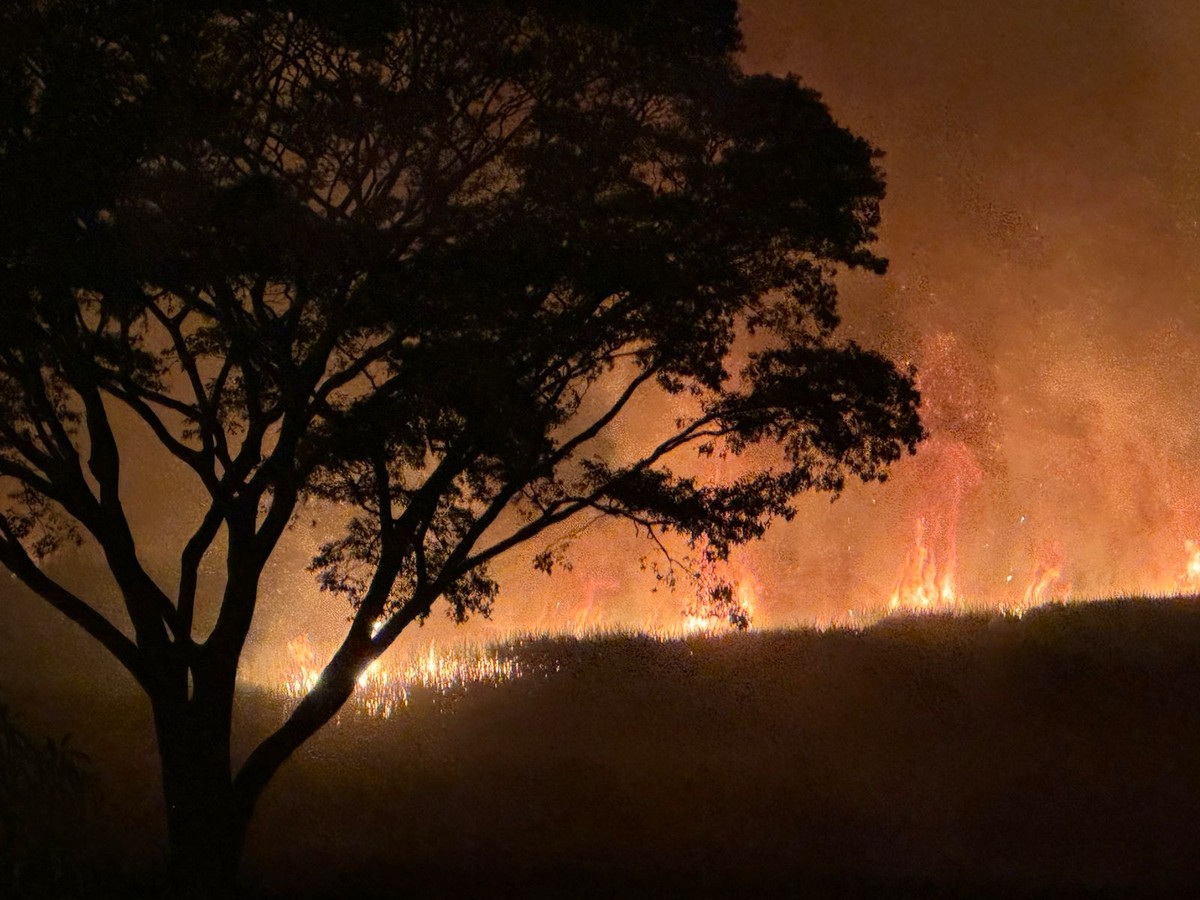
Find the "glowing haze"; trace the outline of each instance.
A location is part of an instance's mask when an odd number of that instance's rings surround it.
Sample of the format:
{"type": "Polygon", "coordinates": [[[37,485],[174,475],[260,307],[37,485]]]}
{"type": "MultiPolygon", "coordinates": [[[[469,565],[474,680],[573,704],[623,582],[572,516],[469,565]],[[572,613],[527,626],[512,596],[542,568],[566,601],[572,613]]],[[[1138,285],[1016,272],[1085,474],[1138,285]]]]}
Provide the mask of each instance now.
{"type": "Polygon", "coordinates": [[[1200,373],[1200,308],[1196,279],[1200,264],[1200,65],[1185,36],[1198,34],[1200,12],[1193,4],[1089,2],[986,4],[871,2],[804,3],[764,0],[745,9],[749,67],[797,70],[822,91],[837,117],[885,149],[889,184],[882,235],[892,269],[883,280],[846,283],[842,304],[849,331],[919,365],[932,441],[880,491],[850,493],[832,508],[772,535],[772,547],[809,540],[795,557],[817,585],[806,609],[833,610],[837,568],[822,569],[816,544],[830,519],[841,538],[837,563],[852,570],[850,598],[890,595],[920,520],[942,567],[957,550],[957,570],[947,574],[957,595],[979,603],[1185,588],[1190,540],[1200,535],[1200,427],[1195,404],[1200,373]]]}
{"type": "MultiPolygon", "coordinates": [[[[1052,598],[1200,588],[1200,521],[1200,88],[1200,63],[1190,39],[1200,32],[1200,6],[1171,0],[974,3],[893,0],[744,0],[745,68],[796,73],[822,93],[838,120],[883,149],[888,182],[881,251],[892,260],[888,275],[841,280],[845,334],[918,366],[930,439],[881,486],[851,486],[836,503],[818,494],[802,500],[800,515],[731,559],[730,571],[760,625],[821,620],[858,610],[954,603],[1013,605],[1052,598]]],[[[638,566],[654,549],[623,526],[601,523],[578,537],[570,553],[574,568],[547,578],[530,568],[535,546],[500,566],[502,589],[493,621],[469,623],[458,634],[479,642],[515,629],[679,625],[688,590],[652,592],[655,577],[638,566]]],[[[246,663],[250,670],[277,659],[299,634],[331,641],[346,617],[336,600],[319,595],[304,568],[331,513],[314,509],[315,527],[304,525],[278,554],[246,663]]],[[[144,455],[146,492],[137,523],[147,561],[155,559],[155,535],[179,536],[171,519],[192,510],[168,465],[144,455]]],[[[645,402],[610,449],[618,455],[672,410],[667,400],[645,402]]],[[[455,638],[437,613],[408,646],[455,638]]]]}

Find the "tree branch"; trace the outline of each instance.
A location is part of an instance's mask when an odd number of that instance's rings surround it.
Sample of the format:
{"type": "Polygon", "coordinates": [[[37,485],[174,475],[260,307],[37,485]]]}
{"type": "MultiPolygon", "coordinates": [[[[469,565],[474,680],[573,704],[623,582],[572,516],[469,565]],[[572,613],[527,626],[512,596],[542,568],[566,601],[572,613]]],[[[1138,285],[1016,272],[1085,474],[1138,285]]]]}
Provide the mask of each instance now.
{"type": "Polygon", "coordinates": [[[137,646],[107,619],[86,602],[46,575],[26,553],[5,517],[0,516],[0,561],[24,584],[37,595],[77,624],[109,651],[142,686],[146,687],[146,674],[137,646]]]}
{"type": "Polygon", "coordinates": [[[186,544],[181,556],[178,596],[179,640],[190,641],[193,624],[199,565],[205,553],[215,538],[224,519],[223,513],[215,502],[209,508],[201,523],[186,544]]]}

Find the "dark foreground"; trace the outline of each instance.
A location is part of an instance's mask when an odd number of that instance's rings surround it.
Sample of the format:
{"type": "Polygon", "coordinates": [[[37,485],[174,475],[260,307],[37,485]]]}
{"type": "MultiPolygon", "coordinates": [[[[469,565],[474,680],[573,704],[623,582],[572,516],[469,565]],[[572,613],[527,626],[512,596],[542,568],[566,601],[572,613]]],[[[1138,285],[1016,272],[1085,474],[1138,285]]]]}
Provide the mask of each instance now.
{"type": "MultiPolygon", "coordinates": [[[[244,873],[248,896],[265,898],[562,896],[1056,897],[1190,896],[1200,892],[1200,609],[1194,600],[1139,600],[1044,608],[1019,619],[984,616],[895,618],[862,632],[774,632],[670,643],[627,637],[585,641],[537,641],[515,648],[535,676],[446,698],[422,697],[389,721],[346,716],[291,762],[268,792],[252,830],[244,873]]],[[[106,692],[39,698],[8,696],[22,724],[51,735],[73,729],[97,776],[89,814],[65,843],[62,885],[76,885],[86,896],[125,896],[155,884],[164,845],[146,709],[106,692]]],[[[246,733],[260,733],[280,715],[278,700],[251,697],[241,712],[246,733]]]]}

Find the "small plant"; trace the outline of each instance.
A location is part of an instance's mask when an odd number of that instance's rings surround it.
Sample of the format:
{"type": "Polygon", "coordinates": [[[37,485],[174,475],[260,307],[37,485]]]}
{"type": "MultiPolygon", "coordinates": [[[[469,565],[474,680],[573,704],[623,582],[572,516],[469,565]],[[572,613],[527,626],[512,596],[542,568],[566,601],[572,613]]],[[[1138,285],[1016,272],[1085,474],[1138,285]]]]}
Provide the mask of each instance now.
{"type": "Polygon", "coordinates": [[[88,757],[70,744],[69,735],[59,740],[37,738],[20,729],[6,706],[0,703],[0,895],[13,898],[85,896],[85,891],[78,856],[80,830],[88,815],[93,783],[88,757]]]}

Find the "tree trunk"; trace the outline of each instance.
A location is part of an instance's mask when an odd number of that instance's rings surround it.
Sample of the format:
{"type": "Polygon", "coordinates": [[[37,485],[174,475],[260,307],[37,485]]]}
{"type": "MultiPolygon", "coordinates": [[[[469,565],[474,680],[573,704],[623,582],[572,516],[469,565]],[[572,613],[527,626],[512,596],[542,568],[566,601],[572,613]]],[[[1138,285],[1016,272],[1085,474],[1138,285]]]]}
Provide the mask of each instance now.
{"type": "Polygon", "coordinates": [[[203,712],[193,700],[183,704],[155,711],[167,814],[171,895],[188,900],[211,900],[236,896],[236,877],[243,850],[250,812],[239,805],[232,785],[229,745],[229,718],[212,711],[203,712]]]}

